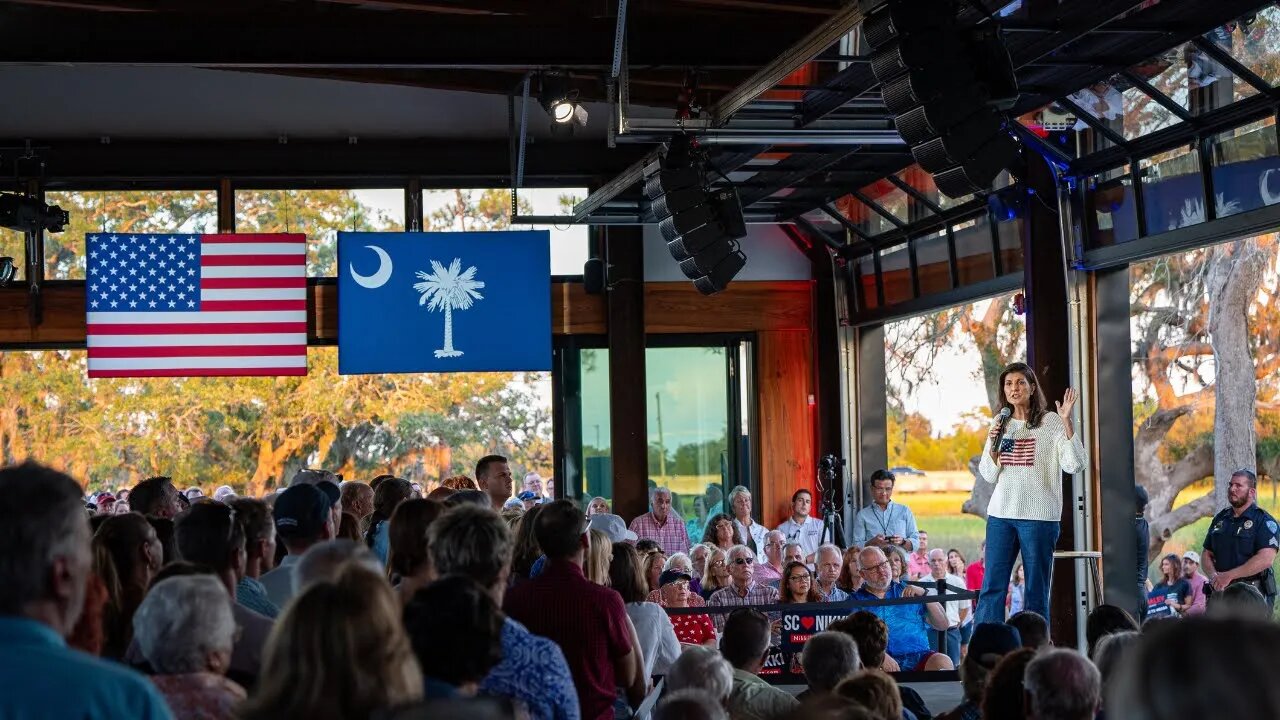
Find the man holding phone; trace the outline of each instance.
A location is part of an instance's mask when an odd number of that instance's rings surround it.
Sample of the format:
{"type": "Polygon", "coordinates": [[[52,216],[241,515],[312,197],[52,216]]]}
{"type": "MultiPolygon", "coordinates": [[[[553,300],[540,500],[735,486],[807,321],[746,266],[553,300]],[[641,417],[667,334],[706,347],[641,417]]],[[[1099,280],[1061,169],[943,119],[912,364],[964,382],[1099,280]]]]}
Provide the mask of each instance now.
{"type": "Polygon", "coordinates": [[[915,518],[909,507],[893,502],[892,497],[896,478],[892,472],[883,469],[875,471],[871,476],[869,482],[873,502],[859,511],[854,521],[853,541],[856,546],[863,547],[871,546],[880,547],[891,545],[904,548],[908,553],[913,552],[919,544],[919,534],[915,518]]]}

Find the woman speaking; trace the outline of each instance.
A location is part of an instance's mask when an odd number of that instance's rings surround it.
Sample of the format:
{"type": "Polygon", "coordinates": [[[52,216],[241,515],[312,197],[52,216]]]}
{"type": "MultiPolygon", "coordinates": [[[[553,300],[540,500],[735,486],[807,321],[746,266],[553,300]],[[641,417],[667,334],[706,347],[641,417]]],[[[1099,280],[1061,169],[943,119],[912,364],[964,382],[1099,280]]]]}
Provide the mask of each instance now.
{"type": "Polygon", "coordinates": [[[1025,573],[1025,609],[1049,618],[1049,588],[1062,508],[1062,472],[1077,473],[1085,467],[1084,449],[1071,424],[1071,410],[1077,400],[1077,391],[1068,388],[1052,413],[1033,370],[1025,363],[1014,363],[1006,367],[998,379],[1001,390],[1000,408],[978,468],[985,481],[996,485],[989,505],[986,529],[986,570],[975,622],[1004,622],[1007,589],[1015,559],[1021,550],[1025,573]]]}

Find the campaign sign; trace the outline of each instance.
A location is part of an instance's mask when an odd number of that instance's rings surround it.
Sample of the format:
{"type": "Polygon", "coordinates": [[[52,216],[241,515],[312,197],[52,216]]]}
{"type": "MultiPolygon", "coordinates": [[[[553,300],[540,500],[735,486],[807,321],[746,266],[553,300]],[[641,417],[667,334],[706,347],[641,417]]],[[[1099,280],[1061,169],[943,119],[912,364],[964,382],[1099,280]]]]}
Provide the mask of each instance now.
{"type": "Polygon", "coordinates": [[[780,619],[779,642],[768,650],[760,676],[771,684],[782,685],[806,684],[801,663],[801,653],[805,644],[813,635],[826,630],[830,624],[849,615],[847,610],[830,613],[816,613],[812,611],[783,612],[780,619]]]}
{"type": "Polygon", "coordinates": [[[549,236],[548,231],[515,231],[507,232],[472,232],[392,233],[340,232],[338,236],[338,321],[339,370],[340,374],[482,371],[538,371],[551,369],[551,306],[549,236]]]}

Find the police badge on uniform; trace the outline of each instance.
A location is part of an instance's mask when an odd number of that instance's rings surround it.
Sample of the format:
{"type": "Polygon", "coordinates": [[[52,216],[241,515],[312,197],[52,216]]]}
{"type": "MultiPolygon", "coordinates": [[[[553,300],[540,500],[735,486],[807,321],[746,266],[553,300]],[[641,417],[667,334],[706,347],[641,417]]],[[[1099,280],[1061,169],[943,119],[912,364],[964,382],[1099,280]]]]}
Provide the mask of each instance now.
{"type": "Polygon", "coordinates": [[[1248,530],[1252,528],[1254,524],[1252,520],[1246,520],[1243,525],[1244,529],[1248,530]]]}

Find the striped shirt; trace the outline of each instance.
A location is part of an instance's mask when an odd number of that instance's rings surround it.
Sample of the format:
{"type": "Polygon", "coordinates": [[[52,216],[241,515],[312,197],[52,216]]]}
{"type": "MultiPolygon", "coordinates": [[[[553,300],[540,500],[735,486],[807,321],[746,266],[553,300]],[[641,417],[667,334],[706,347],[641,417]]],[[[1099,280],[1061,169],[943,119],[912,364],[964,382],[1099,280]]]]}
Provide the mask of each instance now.
{"type": "Polygon", "coordinates": [[[633,519],[630,525],[630,530],[636,534],[640,540],[647,539],[657,542],[668,556],[677,552],[686,554],[690,548],[690,540],[683,520],[673,513],[669,512],[664,523],[659,523],[651,511],[633,519]]]}

